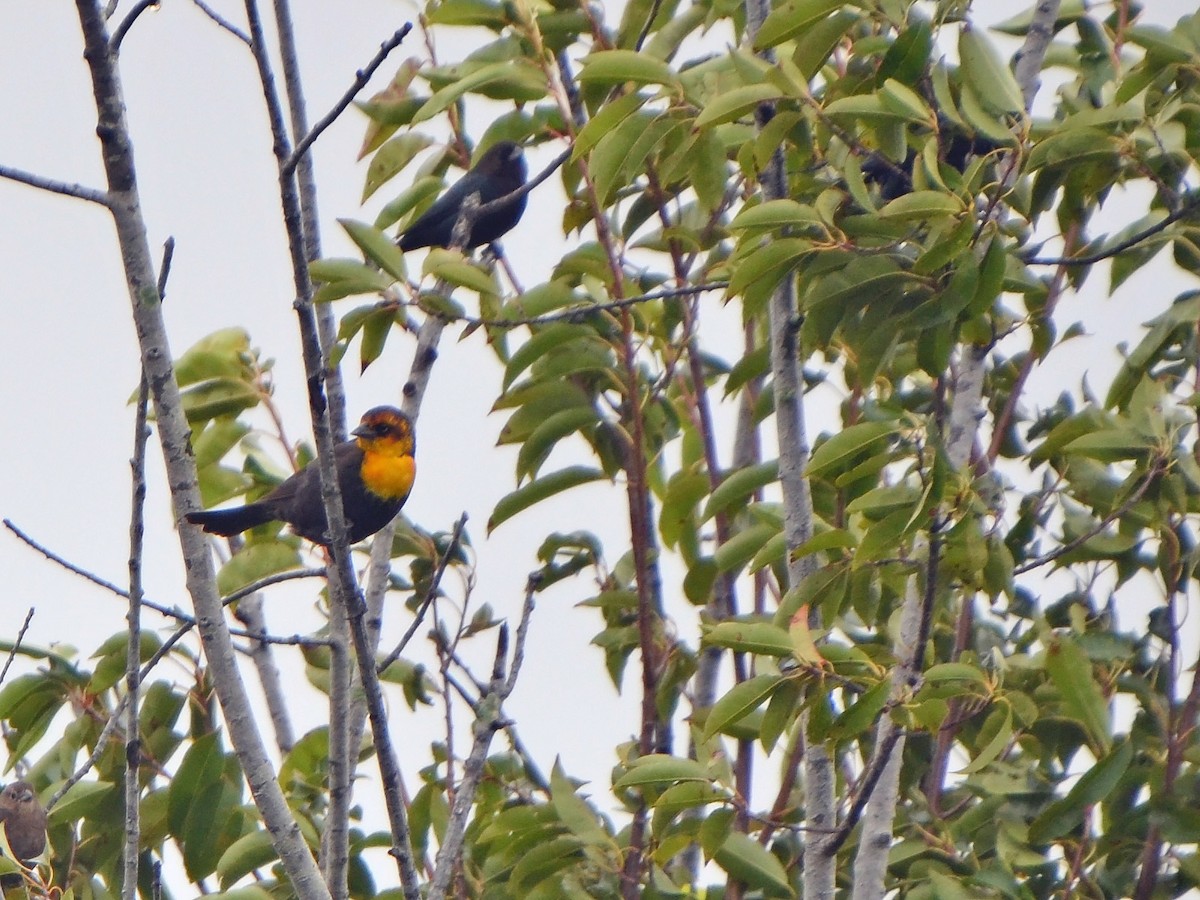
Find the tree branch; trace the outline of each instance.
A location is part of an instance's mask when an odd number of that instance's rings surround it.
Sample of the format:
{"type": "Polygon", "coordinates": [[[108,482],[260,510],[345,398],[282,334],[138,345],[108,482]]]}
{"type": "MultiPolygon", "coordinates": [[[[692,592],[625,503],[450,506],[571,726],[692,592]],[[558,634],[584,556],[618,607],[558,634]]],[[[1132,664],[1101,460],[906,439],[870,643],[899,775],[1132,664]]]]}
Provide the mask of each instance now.
{"type": "Polygon", "coordinates": [[[531,576],[527,582],[525,597],[512,656],[506,677],[504,666],[508,645],[508,626],[501,624],[491,678],[487,690],[476,707],[476,716],[472,729],[474,739],[471,751],[464,764],[463,777],[456,789],[449,820],[436,858],[434,875],[428,890],[428,900],[444,900],[454,871],[459,861],[467,823],[478,787],[484,771],[489,747],[496,732],[505,728],[508,723],[502,715],[502,703],[511,695],[523,660],[525,642],[534,605],[534,597],[539,581],[531,576]]]}
{"type": "Polygon", "coordinates": [[[1092,253],[1075,256],[1047,257],[1032,257],[1022,260],[1028,265],[1065,266],[1085,266],[1106,260],[1134,247],[1164,230],[1176,222],[1187,218],[1200,208],[1200,192],[1192,196],[1187,202],[1168,214],[1156,224],[1152,225],[1117,243],[1092,253]]]}
{"type": "Polygon", "coordinates": [[[199,528],[186,524],[186,514],[201,507],[195,464],[189,442],[190,429],[183,410],[155,282],[155,277],[140,200],[116,57],[109,41],[103,11],[97,0],[76,0],[98,115],[98,128],[112,212],[125,268],[130,304],[154,409],[185,565],[186,583],[193,602],[206,656],[231,740],[247,782],[294,890],[302,900],[323,900],[329,896],[319,872],[285,800],[257,728],[237,667],[232,642],[225,626],[207,544],[199,528]]]}
{"type": "Polygon", "coordinates": [[[76,183],[70,183],[49,178],[0,164],[0,178],[9,180],[42,190],[98,204],[107,208],[110,204],[110,196],[105,192],[76,183]]]}
{"type": "Polygon", "coordinates": [[[412,28],[411,22],[407,22],[382,44],[378,51],[365,67],[357,71],[352,85],[334,105],[327,114],[308,130],[298,142],[290,155],[281,167],[281,174],[286,177],[292,173],[301,159],[320,136],[345,110],[368,83],[374,74],[394,49],[400,46],[412,28]]]}

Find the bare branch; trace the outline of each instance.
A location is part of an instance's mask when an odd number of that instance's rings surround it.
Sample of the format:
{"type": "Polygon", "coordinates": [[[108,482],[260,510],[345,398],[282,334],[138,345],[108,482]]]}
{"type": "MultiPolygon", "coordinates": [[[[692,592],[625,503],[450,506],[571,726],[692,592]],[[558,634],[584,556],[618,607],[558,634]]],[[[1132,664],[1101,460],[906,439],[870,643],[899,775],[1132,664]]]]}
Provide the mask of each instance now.
{"type": "Polygon", "coordinates": [[[1028,265],[1065,266],[1085,266],[1106,260],[1134,247],[1164,230],[1176,222],[1187,218],[1200,209],[1200,193],[1197,193],[1187,202],[1168,214],[1157,223],[1144,229],[1121,241],[1090,254],[1075,256],[1051,257],[1033,257],[1022,260],[1028,265]]]}
{"type": "Polygon", "coordinates": [[[1139,502],[1149,488],[1163,471],[1166,464],[1163,459],[1154,459],[1145,477],[1125,501],[1106,515],[1092,528],[1051,552],[1015,567],[1014,573],[1019,575],[1048,564],[1072,552],[1103,532],[1112,523],[1120,519],[1139,502]]]}
{"type": "Polygon", "coordinates": [[[4,682],[17,653],[18,653],[35,611],[32,606],[27,613],[25,618],[14,642],[8,653],[2,669],[0,669],[0,685],[4,682]]]}
{"type": "Polygon", "coordinates": [[[248,46],[251,44],[250,37],[243,31],[235,26],[217,12],[203,0],[193,0],[194,5],[219,27],[227,32],[248,46]]]}
{"type": "Polygon", "coordinates": [[[49,178],[0,164],[0,178],[6,179],[45,191],[95,203],[105,207],[110,206],[110,198],[107,192],[102,191],[76,183],[70,183],[49,178]]]}
{"type": "Polygon", "coordinates": [[[294,171],[300,159],[305,155],[316,140],[345,110],[366,85],[391,52],[402,44],[412,27],[411,22],[407,22],[382,44],[374,57],[361,69],[356,72],[356,76],[351,86],[323,118],[317,122],[297,143],[291,154],[279,169],[285,178],[294,171]]]}
{"type": "Polygon", "coordinates": [[[160,8],[160,0],[139,0],[114,31],[110,40],[110,45],[114,53],[119,53],[124,38],[139,17],[147,10],[160,8]]]}
{"type": "Polygon", "coordinates": [[[440,555],[427,592],[416,612],[413,621],[394,649],[376,666],[380,674],[398,659],[422,622],[427,611],[438,594],[440,582],[452,555],[457,551],[467,519],[465,511],[455,523],[450,540],[444,552],[440,555]]]}
{"type": "Polygon", "coordinates": [[[474,738],[471,751],[464,763],[462,780],[457,787],[449,820],[436,858],[435,871],[428,890],[428,900],[443,900],[459,857],[471,809],[485,766],[488,750],[495,734],[510,724],[503,715],[502,703],[512,694],[523,658],[525,642],[534,605],[534,595],[541,581],[532,575],[527,582],[523,608],[507,676],[503,670],[508,648],[508,625],[500,625],[491,677],[486,691],[475,706],[476,716],[472,728],[474,738]]]}

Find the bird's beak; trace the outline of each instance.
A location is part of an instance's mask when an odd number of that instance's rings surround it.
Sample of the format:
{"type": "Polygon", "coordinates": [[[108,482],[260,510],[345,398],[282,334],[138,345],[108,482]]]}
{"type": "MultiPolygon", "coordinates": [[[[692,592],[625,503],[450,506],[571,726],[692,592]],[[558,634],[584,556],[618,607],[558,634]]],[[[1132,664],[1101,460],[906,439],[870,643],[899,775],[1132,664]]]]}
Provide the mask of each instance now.
{"type": "Polygon", "coordinates": [[[372,436],[372,432],[369,426],[361,424],[351,432],[351,435],[362,438],[366,438],[372,436]]]}

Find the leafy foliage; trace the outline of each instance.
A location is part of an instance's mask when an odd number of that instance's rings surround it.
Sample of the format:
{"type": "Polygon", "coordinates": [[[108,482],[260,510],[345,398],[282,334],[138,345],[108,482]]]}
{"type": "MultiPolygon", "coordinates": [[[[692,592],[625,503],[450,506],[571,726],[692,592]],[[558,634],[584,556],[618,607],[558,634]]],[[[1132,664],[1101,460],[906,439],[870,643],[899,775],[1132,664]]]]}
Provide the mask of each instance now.
{"type": "MultiPolygon", "coordinates": [[[[630,664],[643,670],[644,704],[636,741],[618,745],[610,797],[590,796],[557,764],[548,780],[518,750],[490,754],[470,818],[458,883],[461,896],[557,897],[697,894],[714,871],[747,896],[797,896],[808,798],[794,774],[803,745],[824,744],[835,756],[847,839],[837,854],[847,890],[860,835],[848,813],[864,789],[881,718],[906,735],[887,885],[907,897],[1179,896],[1200,885],[1194,793],[1199,687],[1186,688],[1181,625],[1195,570],[1194,522],[1200,506],[1196,403],[1198,293],[1185,293],[1154,316],[1126,353],[1102,402],[1086,390],[1029,413],[1025,381],[1077,332],[1059,321],[1057,301],[1105,262],[1114,293],[1166,246],[1181,269],[1200,274],[1195,195],[1200,14],[1165,30],[1064,2],[1048,59],[1068,73],[1047,114],[1030,118],[999,39],[960,19],[961,3],[784,1],[749,36],[741,7],[715,0],[628,3],[618,23],[594,6],[443,0],[425,8],[429,30],[480,29],[488,36],[461,61],[401,69],[388,89],[359,106],[368,118],[364,195],[384,204],[375,221],[341,220],[363,259],[320,259],[310,271],[338,315],[338,359],[358,340],[362,368],[393,351],[409,313],[466,323],[504,368],[494,407],[505,418],[501,441],[518,447],[511,491],[497,503],[486,530],[498,540],[511,520],[537,521],[539,503],[589,484],[617,481],[626,490],[632,543],[607,549],[590,533],[552,534],[533,552],[539,591],[587,572],[599,587],[582,605],[615,688],[636,691],[630,664]],[[418,288],[391,237],[428,207],[443,171],[476,139],[548,143],[569,152],[559,174],[567,250],[520,291],[487,264],[446,249],[427,254],[418,288]],[[838,403],[807,459],[812,510],[785,509],[769,444],[776,392],[768,362],[767,302],[784,282],[797,286],[793,341],[814,400],[835,385],[838,403]],[[973,359],[984,360],[982,426],[968,466],[950,461],[957,379],[973,359]],[[897,622],[908,597],[924,598],[923,670],[898,700],[892,693],[897,622]],[[1115,235],[1092,233],[1104,200],[1134,185],[1150,195],[1144,216],[1115,235]],[[462,134],[460,110],[487,98],[502,109],[482,136],[462,134]],[[759,181],[775,154],[784,156],[788,197],[765,200],[759,181]],[[808,513],[813,539],[788,548],[785,519],[808,513]],[[782,770],[771,805],[758,808],[753,777],[782,770]],[[720,302],[736,311],[742,334],[712,334],[720,302]],[[788,554],[817,564],[802,584],[787,584],[788,554]],[[734,678],[712,697],[713,660],[732,659],[734,678]],[[423,156],[447,124],[453,136],[445,153],[423,156]],[[737,426],[714,425],[714,410],[729,411],[737,426]]],[[[189,879],[285,891],[277,861],[214,722],[202,665],[186,656],[195,683],[152,682],[142,706],[145,854],[176,842],[189,879]]],[[[270,398],[266,372],[243,332],[218,332],[178,360],[206,502],[260,494],[280,476],[238,416],[270,398]]],[[[46,656],[46,671],[4,685],[0,707],[12,760],[26,758],[39,787],[62,782],[119,702],[123,647],[111,643],[88,673],[71,659],[46,656]],[[46,749],[49,725],[67,704],[85,711],[46,749]]],[[[115,745],[100,754],[91,787],[69,796],[51,825],[56,882],[99,894],[118,883],[121,755],[115,745]]],[[[319,728],[295,743],[279,776],[307,841],[316,847],[326,809],[328,731],[319,728]]],[[[408,806],[419,857],[442,843],[453,795],[445,747],[436,747],[408,806]]],[[[254,531],[220,574],[226,593],[298,563],[297,541],[254,531]]],[[[409,528],[392,547],[411,575],[394,585],[416,607],[448,540],[409,528]]],[[[404,659],[392,671],[412,705],[449,685],[404,659]]],[[[386,835],[354,832],[351,895],[378,893],[360,853],[386,835]]],[[[327,688],[328,654],[307,647],[310,680],[327,688]]],[[[495,624],[486,610],[460,630],[468,638],[495,624]]],[[[1017,17],[999,30],[1023,36],[1030,23],[1017,17]]]]}

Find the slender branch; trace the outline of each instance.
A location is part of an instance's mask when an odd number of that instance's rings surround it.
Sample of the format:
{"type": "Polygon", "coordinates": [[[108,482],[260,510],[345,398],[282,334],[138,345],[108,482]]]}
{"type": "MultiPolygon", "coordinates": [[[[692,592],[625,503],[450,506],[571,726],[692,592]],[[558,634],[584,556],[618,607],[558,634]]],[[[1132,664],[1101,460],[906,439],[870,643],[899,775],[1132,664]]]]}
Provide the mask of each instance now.
{"type": "Polygon", "coordinates": [[[98,0],[75,0],[97,113],[97,129],[113,218],[125,272],[131,313],[154,406],[156,429],[164,460],[182,554],[187,588],[193,603],[206,657],[227,729],[243,773],[291,886],[301,900],[324,900],[330,896],[284,796],[256,724],[221,609],[209,549],[200,529],[186,523],[186,514],[201,507],[195,460],[189,441],[190,432],[172,362],[173,357],[155,284],[155,273],[142,210],[119,70],[108,36],[104,13],[98,0]]]}
{"type": "Polygon", "coordinates": [[[161,4],[161,0],[139,0],[114,31],[110,40],[111,49],[115,53],[119,53],[121,45],[126,35],[142,13],[151,8],[158,9],[161,4]]]}
{"type": "Polygon", "coordinates": [[[105,207],[111,204],[109,193],[76,183],[71,183],[49,178],[4,165],[0,165],[0,178],[6,179],[45,191],[95,203],[105,207]]]}
{"type": "MultiPolygon", "coordinates": [[[[51,561],[122,599],[129,600],[128,591],[72,563],[35,540],[8,518],[2,520],[4,526],[19,539],[51,561]]],[[[226,606],[275,584],[298,579],[326,577],[328,571],[323,567],[285,571],[266,576],[220,599],[220,605],[226,606]]],[[[142,597],[142,605],[191,627],[197,625],[197,619],[176,607],[169,607],[142,597]]],[[[232,629],[230,634],[277,643],[297,644],[297,638],[280,638],[232,629]]],[[[309,639],[311,646],[325,646],[329,642],[318,639],[309,639]]]]}
{"type": "Polygon", "coordinates": [[[217,12],[203,0],[192,0],[193,4],[218,26],[248,46],[251,44],[251,39],[245,32],[235,26],[217,12]]]}
{"type": "Polygon", "coordinates": [[[72,775],[68,777],[48,800],[45,804],[47,811],[52,810],[70,788],[80,781],[93,767],[106,750],[108,741],[116,727],[126,706],[128,694],[118,702],[117,707],[113,710],[97,738],[96,744],[91,754],[72,775]]]}
{"type": "Polygon", "coordinates": [[[1106,515],[1092,528],[1051,552],[1043,556],[1018,566],[1014,570],[1014,574],[1022,574],[1052,562],[1080,547],[1101,533],[1113,522],[1123,517],[1141,499],[1163,470],[1166,463],[1161,459],[1156,459],[1152,463],[1144,479],[1121,505],[1106,515]]]}
{"type": "Polygon", "coordinates": [[[1090,265],[1108,259],[1136,246],[1151,237],[1163,231],[1171,225],[1190,216],[1200,208],[1200,193],[1197,193],[1188,201],[1167,215],[1157,223],[1142,230],[1121,241],[1092,253],[1074,256],[1048,257],[1032,257],[1022,260],[1027,265],[1063,266],[1081,266],[1090,265]]]}
{"type": "Polygon", "coordinates": [[[509,724],[502,714],[502,703],[512,694],[524,655],[524,646],[534,605],[534,595],[540,580],[531,576],[527,582],[524,602],[507,676],[503,668],[508,647],[508,625],[500,626],[491,678],[486,692],[478,702],[476,716],[472,729],[474,738],[471,752],[464,762],[462,779],[457,788],[449,820],[436,858],[434,875],[428,890],[428,900],[443,900],[459,858],[472,805],[485,768],[488,749],[495,733],[509,724]]]}
{"type": "Polygon", "coordinates": [[[0,685],[4,682],[17,653],[18,653],[35,611],[32,606],[27,613],[25,618],[14,642],[8,653],[2,669],[0,669],[0,685]]]}
{"type": "Polygon", "coordinates": [[[263,597],[261,593],[254,593],[244,598],[233,611],[234,617],[243,624],[247,635],[251,640],[249,654],[257,672],[275,735],[276,746],[284,756],[296,743],[283,682],[272,650],[273,642],[262,639],[269,636],[263,609],[263,597]]]}
{"type": "MultiPolygon", "coordinates": [[[[135,418],[134,451],[130,464],[132,477],[130,527],[128,630],[126,672],[126,704],[128,715],[125,746],[125,841],[123,851],[122,900],[135,900],[138,887],[138,866],[140,846],[140,787],[138,775],[141,753],[138,714],[140,685],[141,645],[142,560],[144,544],[144,512],[146,493],[145,466],[147,444],[150,433],[148,426],[149,384],[143,367],[140,378],[135,418]]],[[[157,283],[159,302],[164,299],[175,245],[173,238],[168,238],[164,245],[157,283]]],[[[135,8],[121,25],[126,31],[141,10],[135,8]]],[[[114,50],[120,36],[113,36],[114,50]]]]}
{"type": "Polygon", "coordinates": [[[440,311],[430,311],[430,314],[443,319],[447,322],[465,322],[471,327],[510,328],[525,326],[536,326],[559,322],[578,323],[584,321],[589,315],[626,309],[650,301],[682,298],[727,288],[729,283],[724,281],[696,285],[662,289],[630,297],[572,306],[560,311],[533,317],[517,318],[506,317],[498,319],[456,315],[440,311]]]}
{"type": "Polygon", "coordinates": [[[298,141],[291,154],[279,169],[284,178],[292,173],[301,159],[317,139],[349,106],[393,50],[400,46],[412,28],[412,22],[407,22],[382,44],[377,53],[364,67],[356,72],[356,76],[351,86],[326,114],[298,141]]]}
{"type": "Polygon", "coordinates": [[[381,673],[397,660],[419,627],[427,611],[438,594],[440,582],[450,559],[457,551],[468,516],[464,511],[455,524],[446,550],[440,555],[426,594],[416,612],[413,621],[394,649],[377,666],[377,670],[381,673]]]}

